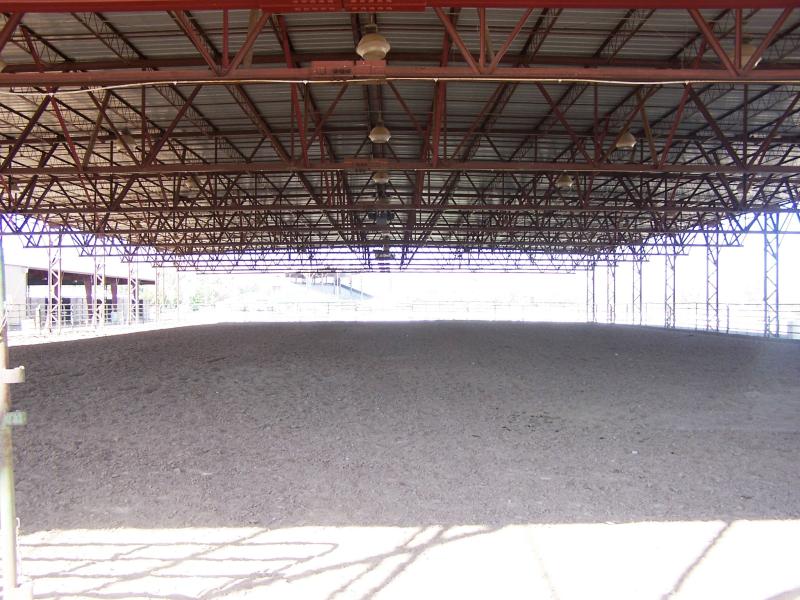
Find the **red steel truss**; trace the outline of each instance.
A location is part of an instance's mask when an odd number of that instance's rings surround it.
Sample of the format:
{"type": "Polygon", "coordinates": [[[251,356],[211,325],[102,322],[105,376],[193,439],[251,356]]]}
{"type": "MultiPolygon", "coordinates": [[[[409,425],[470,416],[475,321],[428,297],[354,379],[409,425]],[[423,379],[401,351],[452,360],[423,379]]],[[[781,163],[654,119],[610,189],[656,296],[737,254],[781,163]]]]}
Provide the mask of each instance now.
{"type": "MultiPolygon", "coordinates": [[[[395,11],[399,12],[418,11],[438,7],[444,8],[525,9],[531,7],[531,2],[520,0],[469,0],[460,2],[453,0],[216,0],[113,0],[113,10],[120,12],[182,10],[257,9],[279,13],[335,12],[340,11],[356,12],[395,11]]],[[[752,4],[739,0],[594,0],[545,0],[535,4],[539,8],[578,9],[582,8],[603,9],[651,8],[658,9],[694,8],[702,9],[751,8],[752,4]]],[[[6,10],[13,12],[91,12],[107,10],[110,6],[108,0],[11,0],[6,3],[6,10]]],[[[797,5],[790,0],[768,0],[758,5],[764,8],[791,8],[797,5]]]]}
{"type": "Polygon", "coordinates": [[[30,1],[5,3],[0,21],[0,205],[4,228],[37,246],[53,228],[89,253],[130,252],[129,258],[198,269],[339,270],[469,268],[503,270],[584,268],[687,247],[708,239],[736,245],[755,215],[797,214],[797,188],[800,178],[800,14],[790,2],[770,2],[750,9],[733,2],[639,2],[634,8],[614,2],[551,2],[534,8],[512,0],[480,3],[401,2],[386,6],[353,2],[240,2],[120,1],[106,14],[107,2],[30,1]],[[361,61],[354,50],[368,23],[375,23],[393,46],[385,60],[361,61]],[[383,122],[393,135],[387,144],[372,144],[366,134],[383,122]],[[635,147],[617,149],[626,133],[635,137],[635,147]],[[374,173],[388,171],[389,183],[375,184],[374,173]],[[312,17],[299,13],[323,10],[332,14],[312,17]]]}

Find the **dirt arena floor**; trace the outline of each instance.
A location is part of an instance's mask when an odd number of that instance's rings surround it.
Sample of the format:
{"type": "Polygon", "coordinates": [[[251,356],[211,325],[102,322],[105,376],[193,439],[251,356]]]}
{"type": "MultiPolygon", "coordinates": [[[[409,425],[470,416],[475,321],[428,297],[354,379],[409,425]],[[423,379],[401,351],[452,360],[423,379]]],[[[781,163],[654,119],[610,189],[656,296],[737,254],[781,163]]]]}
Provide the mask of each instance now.
{"type": "Polygon", "coordinates": [[[22,566],[38,598],[285,599],[614,599],[791,600],[800,596],[800,342],[611,326],[497,323],[313,324],[213,325],[13,348],[10,362],[27,366],[28,382],[13,389],[15,407],[29,411],[29,425],[15,431],[22,566]]]}

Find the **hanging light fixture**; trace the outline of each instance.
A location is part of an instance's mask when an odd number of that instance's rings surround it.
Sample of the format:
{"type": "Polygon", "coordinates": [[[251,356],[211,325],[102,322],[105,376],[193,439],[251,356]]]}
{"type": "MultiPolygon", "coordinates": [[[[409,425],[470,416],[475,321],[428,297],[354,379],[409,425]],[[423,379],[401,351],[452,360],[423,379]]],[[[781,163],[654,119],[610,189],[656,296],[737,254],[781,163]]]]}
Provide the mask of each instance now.
{"type": "Polygon", "coordinates": [[[618,139],[616,142],[615,147],[616,150],[631,150],[635,147],[637,143],[636,139],[630,132],[626,130],[618,139]]]}
{"type": "MultiPolygon", "coordinates": [[[[15,194],[19,192],[20,190],[20,186],[18,182],[9,179],[8,184],[8,190],[9,194],[15,194]]],[[[3,187],[1,183],[0,186],[0,191],[2,191],[3,187]]]]}
{"type": "Polygon", "coordinates": [[[364,60],[383,60],[391,49],[391,47],[387,39],[382,35],[378,31],[377,25],[373,23],[365,26],[365,34],[359,42],[356,48],[357,54],[364,60]]]}
{"type": "Polygon", "coordinates": [[[181,187],[184,192],[188,193],[198,191],[199,187],[192,177],[188,177],[181,182],[181,187]]]}
{"type": "Polygon", "coordinates": [[[383,123],[380,119],[377,124],[372,128],[369,134],[369,138],[373,144],[383,144],[388,143],[391,138],[391,133],[387,127],[383,123]]]}
{"type": "Polygon", "coordinates": [[[0,72],[4,71],[4,69],[9,65],[5,61],[0,58],[0,72]]]}
{"type": "Polygon", "coordinates": [[[125,129],[120,132],[120,136],[114,141],[116,145],[118,150],[125,151],[126,144],[129,148],[133,149],[135,143],[135,139],[132,133],[129,130],[125,129]]]}
{"type": "Polygon", "coordinates": [[[386,235],[383,238],[383,245],[382,249],[375,250],[374,255],[375,259],[381,261],[388,261],[394,259],[394,255],[391,251],[391,240],[390,236],[386,235]]]}
{"type": "MultiPolygon", "coordinates": [[[[758,49],[758,46],[750,42],[744,42],[741,47],[741,63],[742,67],[746,66],[750,60],[756,53],[758,49]]],[[[736,56],[735,47],[726,53],[733,64],[736,62],[736,56]]],[[[755,68],[762,61],[760,56],[752,67],[755,68]]]]}
{"type": "Polygon", "coordinates": [[[555,183],[556,188],[560,190],[567,190],[571,189],[574,183],[573,179],[570,175],[566,173],[562,173],[558,178],[555,183]]]}
{"type": "MultiPolygon", "coordinates": [[[[752,57],[757,53],[758,47],[751,43],[747,42],[747,43],[742,44],[741,51],[741,59],[743,67],[747,65],[752,57]]],[[[760,56],[753,65],[753,68],[757,67],[761,60],[760,56]]]]}
{"type": "Polygon", "coordinates": [[[373,181],[377,184],[382,185],[386,185],[390,180],[390,176],[388,172],[382,170],[374,172],[373,177],[373,181]]]}

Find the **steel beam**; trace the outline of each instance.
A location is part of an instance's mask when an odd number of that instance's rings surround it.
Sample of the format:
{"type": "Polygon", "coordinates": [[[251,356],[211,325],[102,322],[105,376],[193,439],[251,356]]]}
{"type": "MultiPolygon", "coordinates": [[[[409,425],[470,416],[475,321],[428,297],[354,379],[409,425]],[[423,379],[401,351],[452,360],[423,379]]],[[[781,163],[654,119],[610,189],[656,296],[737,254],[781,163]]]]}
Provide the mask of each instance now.
{"type": "Polygon", "coordinates": [[[592,263],[589,269],[586,270],[586,302],[587,322],[596,323],[597,321],[596,308],[596,264],[592,263]]]}
{"type": "Polygon", "coordinates": [[[5,22],[0,31],[0,53],[11,38],[25,14],[21,12],[16,12],[5,18],[5,22]]]}
{"type": "Polygon", "coordinates": [[[154,278],[155,314],[155,321],[160,322],[162,302],[163,302],[164,290],[164,276],[163,269],[158,268],[154,268],[154,278]]]}
{"type": "Polygon", "coordinates": [[[674,328],[676,325],[676,259],[677,255],[672,240],[664,240],[665,275],[664,296],[664,316],[666,328],[674,328]]]}
{"type": "Polygon", "coordinates": [[[94,256],[94,266],[92,278],[94,302],[92,313],[92,321],[95,328],[101,327],[105,324],[106,316],[106,278],[105,276],[106,268],[105,258],[101,256],[94,256]]]}
{"type": "Polygon", "coordinates": [[[62,324],[62,253],[61,236],[59,233],[58,238],[58,243],[48,245],[48,271],[47,280],[48,290],[46,310],[46,327],[49,332],[60,332],[62,324]]]}
{"type": "Polygon", "coordinates": [[[140,289],[138,271],[138,265],[130,262],[128,264],[127,297],[127,322],[129,325],[140,321],[139,300],[139,295],[140,289]]]}
{"type": "Polygon", "coordinates": [[[616,277],[617,265],[615,261],[611,261],[607,266],[606,271],[606,322],[612,324],[616,324],[616,290],[617,286],[616,277]]]}
{"type": "MultiPolygon", "coordinates": [[[[797,209],[778,206],[752,206],[739,209],[717,204],[694,203],[682,205],[641,207],[615,203],[586,206],[563,204],[531,205],[524,204],[484,205],[453,203],[442,206],[425,205],[419,209],[409,205],[378,205],[366,203],[336,207],[337,212],[350,212],[363,213],[367,211],[383,210],[401,213],[417,210],[427,213],[438,212],[503,214],[510,213],[580,215],[624,215],[669,217],[673,219],[681,215],[707,215],[732,216],[750,214],[800,214],[797,209]]],[[[161,217],[190,213],[196,216],[247,214],[261,215],[303,213],[321,213],[320,208],[314,205],[255,203],[248,205],[215,206],[211,205],[164,205],[152,203],[132,203],[112,211],[120,215],[133,213],[143,215],[150,213],[161,217]]],[[[94,205],[75,205],[71,206],[41,206],[13,211],[16,215],[49,218],[58,216],[105,213],[107,208],[94,205]]],[[[640,232],[647,234],[664,232],[663,228],[653,228],[649,225],[640,232]]],[[[741,230],[729,229],[723,231],[733,234],[741,230]]],[[[279,231],[284,226],[277,226],[279,231]]]]}
{"type": "Polygon", "coordinates": [[[631,263],[632,269],[632,292],[631,315],[631,323],[638,325],[643,325],[643,273],[644,253],[636,248],[634,258],[631,263]]]}
{"type": "MultiPolygon", "coordinates": [[[[39,67],[34,63],[16,63],[7,66],[6,71],[15,73],[53,71],[104,71],[123,68],[150,69],[182,69],[207,66],[204,59],[196,55],[177,55],[168,57],[146,58],[139,57],[110,59],[64,60],[53,63],[44,63],[39,67]]],[[[548,54],[536,56],[536,64],[540,66],[552,65],[580,66],[587,68],[609,65],[609,59],[602,57],[548,54]]],[[[613,62],[614,66],[637,67],[647,67],[658,69],[683,68],[686,64],[673,58],[656,59],[643,56],[638,58],[621,56],[615,56],[613,62]]],[[[298,63],[337,61],[348,62],[354,60],[352,51],[320,49],[314,52],[294,52],[293,55],[298,63]]],[[[428,50],[404,50],[392,49],[391,57],[394,62],[434,63],[439,61],[440,52],[428,50]]],[[[243,64],[244,68],[281,64],[286,63],[282,54],[266,53],[254,55],[250,65],[243,64]]],[[[524,65],[527,61],[520,61],[516,55],[503,55],[496,66],[524,65]]],[[[713,69],[719,66],[717,62],[707,59],[691,66],[695,68],[713,69]]],[[[762,61],[764,66],[770,68],[784,68],[770,57],[770,61],[762,61]]],[[[787,45],[792,42],[794,36],[788,36],[787,45]]],[[[551,13],[557,13],[561,9],[555,10],[551,9],[551,13]]]]}
{"type": "Polygon", "coordinates": [[[705,234],[705,238],[707,243],[706,250],[706,286],[705,290],[706,330],[711,331],[720,331],[719,298],[719,263],[720,249],[717,245],[719,234],[715,232],[710,232],[705,234]]]}
{"type": "Polygon", "coordinates": [[[567,161],[440,160],[435,167],[429,160],[366,158],[362,159],[351,158],[337,161],[332,160],[310,161],[306,164],[301,161],[271,161],[196,163],[119,164],[94,165],[83,169],[75,166],[53,167],[20,167],[6,166],[0,170],[0,175],[19,177],[25,180],[36,175],[43,177],[57,177],[63,181],[79,181],[83,174],[99,177],[114,175],[160,175],[266,173],[274,173],[382,170],[448,172],[472,171],[520,173],[557,173],[562,172],[628,175],[635,174],[668,175],[674,178],[705,175],[772,175],[799,178],[797,166],[789,164],[738,165],[721,163],[713,164],[666,164],[658,166],[647,163],[594,163],[567,161]]]}
{"type": "MultiPolygon", "coordinates": [[[[669,39],[681,48],[666,60],[637,62],[617,54],[628,41],[644,41],[649,34],[643,27],[655,8],[627,6],[603,34],[606,38],[589,58],[537,56],[551,32],[560,35],[569,27],[557,22],[562,9],[540,9],[536,25],[527,24],[534,10],[528,5],[491,32],[485,7],[478,5],[478,32],[459,22],[459,4],[445,10],[434,0],[433,27],[443,39],[440,61],[428,61],[393,51],[389,61],[320,60],[318,55],[301,60],[292,45],[293,20],[252,7],[249,27],[231,30],[230,6],[220,12],[221,43],[186,6],[171,6],[177,26],[193,45],[194,55],[149,61],[103,13],[81,13],[73,16],[119,60],[76,62],[23,23],[9,42],[33,58],[0,74],[0,94],[14,94],[9,117],[0,188],[7,187],[4,209],[75,231],[104,231],[120,244],[152,245],[151,258],[218,252],[349,247],[371,266],[371,248],[388,235],[391,247],[402,248],[402,264],[421,265],[414,253],[434,244],[466,249],[499,248],[609,254],[619,247],[651,254],[653,242],[671,236],[677,250],[694,246],[692,233],[718,222],[719,216],[784,210],[782,190],[798,186],[800,153],[787,129],[797,111],[800,68],[790,60],[798,23],[790,8],[764,17],[759,69],[742,62],[743,32],[755,11],[699,12],[699,6],[688,6],[698,29],[669,39]],[[392,128],[398,143],[371,149],[349,108],[349,83],[389,85],[407,118],[405,128],[392,128]],[[255,126],[224,132],[191,105],[202,86],[225,85],[232,93],[225,106],[241,108],[255,126]],[[519,131],[496,128],[515,89],[537,84],[532,115],[549,115],[519,131]],[[371,225],[369,214],[379,208],[360,201],[369,185],[369,171],[393,170],[386,209],[395,218],[382,228],[371,225]],[[456,92],[460,82],[491,87],[481,110],[468,116],[446,103],[446,86],[456,92]],[[280,130],[267,123],[253,89],[293,92],[280,130]],[[406,82],[432,81],[425,102],[433,101],[425,129],[402,97],[406,82]],[[250,57],[262,27],[272,28],[283,54],[250,57]],[[122,121],[141,129],[141,146],[118,153],[122,121]],[[642,142],[634,153],[612,155],[613,141],[629,128],[642,142]],[[656,94],[671,82],[685,91],[677,109],[665,107],[656,94]],[[593,116],[570,109],[584,91],[595,91],[593,116]],[[598,91],[599,85],[632,85],[610,104],[598,91]],[[555,177],[566,170],[575,178],[575,192],[555,189],[555,177]],[[328,93],[324,115],[317,108],[311,91],[325,85],[328,93]],[[168,101],[157,123],[146,116],[164,104],[152,103],[153,91],[168,101]],[[495,55],[490,34],[512,31],[495,55]],[[131,87],[123,93],[113,89],[97,92],[95,86],[115,82],[131,87]],[[241,50],[231,57],[231,41],[247,33],[241,50]],[[740,183],[753,192],[742,197],[735,191],[740,183]],[[186,180],[196,183],[188,194],[179,185],[186,180]],[[329,140],[341,140],[340,158],[329,140]],[[724,53],[734,39],[734,60],[724,53]],[[755,81],[770,81],[773,85],[745,87],[755,81]],[[512,45],[521,48],[517,56],[506,56],[512,45]],[[185,97],[177,90],[193,88],[194,94],[185,97]]],[[[383,113],[383,85],[361,85],[369,111],[383,113]]],[[[354,41],[360,34],[359,16],[352,14],[354,41]]],[[[20,226],[29,246],[38,242],[20,226]]],[[[736,231],[722,243],[739,243],[736,231]]],[[[329,8],[355,7],[336,1],[329,8]]],[[[88,243],[71,232],[77,246],[88,243]]]]}
{"type": "Polygon", "coordinates": [[[602,83],[615,86],[662,85],[684,85],[687,81],[695,84],[728,82],[736,84],[755,83],[794,84],[799,78],[800,69],[793,65],[773,65],[736,74],[720,68],[680,67],[660,69],[648,67],[614,66],[598,66],[591,69],[571,66],[498,67],[492,72],[474,72],[471,68],[458,65],[414,67],[382,64],[377,61],[354,62],[350,65],[343,65],[341,60],[315,64],[309,67],[238,68],[235,72],[218,74],[210,70],[196,69],[168,69],[156,71],[116,70],[101,70],[85,72],[0,72],[0,88],[95,86],[151,86],[162,84],[226,85],[233,84],[301,84],[386,83],[390,81],[444,82],[477,81],[504,83],[602,83]]]}
{"type": "MultiPolygon", "coordinates": [[[[529,0],[401,0],[397,2],[386,0],[310,0],[302,3],[280,0],[268,3],[264,0],[227,0],[223,7],[230,10],[258,9],[267,8],[281,13],[398,11],[415,12],[431,8],[442,7],[526,9],[530,6],[529,0]]],[[[546,0],[536,5],[548,8],[577,8],[610,9],[645,8],[665,9],[694,8],[703,9],[726,8],[752,8],[752,0],[598,0],[588,5],[584,0],[546,0]]],[[[62,12],[79,11],[101,12],[109,9],[108,0],[7,0],[3,9],[12,12],[62,12]]],[[[129,12],[175,10],[215,10],[224,5],[219,0],[114,0],[114,12],[129,12]]],[[[766,0],[758,6],[765,8],[793,8],[797,4],[792,0],[766,0]]]]}
{"type": "Polygon", "coordinates": [[[780,230],[781,220],[780,215],[763,215],[763,222],[763,306],[764,336],[769,337],[777,337],[781,336],[780,323],[780,293],[779,262],[780,230]]]}

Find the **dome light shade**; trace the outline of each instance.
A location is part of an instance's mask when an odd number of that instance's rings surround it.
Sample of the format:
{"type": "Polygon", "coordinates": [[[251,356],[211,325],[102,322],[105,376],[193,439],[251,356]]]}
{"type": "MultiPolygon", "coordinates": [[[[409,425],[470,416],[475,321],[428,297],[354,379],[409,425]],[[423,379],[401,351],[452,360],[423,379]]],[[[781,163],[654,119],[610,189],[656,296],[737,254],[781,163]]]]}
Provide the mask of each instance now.
{"type": "Polygon", "coordinates": [[[119,137],[116,141],[117,148],[121,151],[125,151],[125,144],[132,149],[135,143],[135,138],[129,130],[122,130],[119,137]]]}
{"type": "Polygon", "coordinates": [[[366,27],[366,33],[359,42],[356,48],[357,54],[364,60],[383,60],[391,49],[391,47],[387,39],[377,31],[377,26],[371,25],[366,27]]]}
{"type": "MultiPolygon", "coordinates": [[[[750,42],[743,42],[741,48],[741,66],[745,67],[753,56],[758,51],[758,46],[750,42]]],[[[727,55],[731,62],[736,63],[736,52],[735,47],[727,51],[727,55]]],[[[759,57],[751,68],[756,68],[763,58],[759,57]]]]}
{"type": "Polygon", "coordinates": [[[629,131],[625,131],[618,139],[615,145],[615,149],[620,150],[630,150],[634,148],[637,143],[636,139],[629,131]]]}
{"type": "Polygon", "coordinates": [[[4,71],[4,69],[9,65],[5,61],[0,58],[0,72],[4,71]]]}
{"type": "Polygon", "coordinates": [[[373,175],[373,179],[376,184],[384,185],[388,183],[390,179],[390,174],[386,171],[376,171],[373,175]]]}
{"type": "MultiPolygon", "coordinates": [[[[754,44],[748,43],[744,43],[741,48],[741,59],[743,67],[747,65],[752,57],[758,49],[754,44]]],[[[753,66],[753,68],[757,67],[761,61],[761,57],[759,57],[753,66]]]]}
{"type": "Polygon", "coordinates": [[[391,132],[384,126],[383,122],[379,122],[375,127],[373,127],[369,134],[369,138],[373,143],[378,144],[383,144],[388,143],[391,138],[391,132]]]}
{"type": "Polygon", "coordinates": [[[567,190],[571,189],[574,183],[573,179],[570,175],[566,173],[562,173],[558,178],[555,183],[556,188],[560,190],[567,190]]]}

